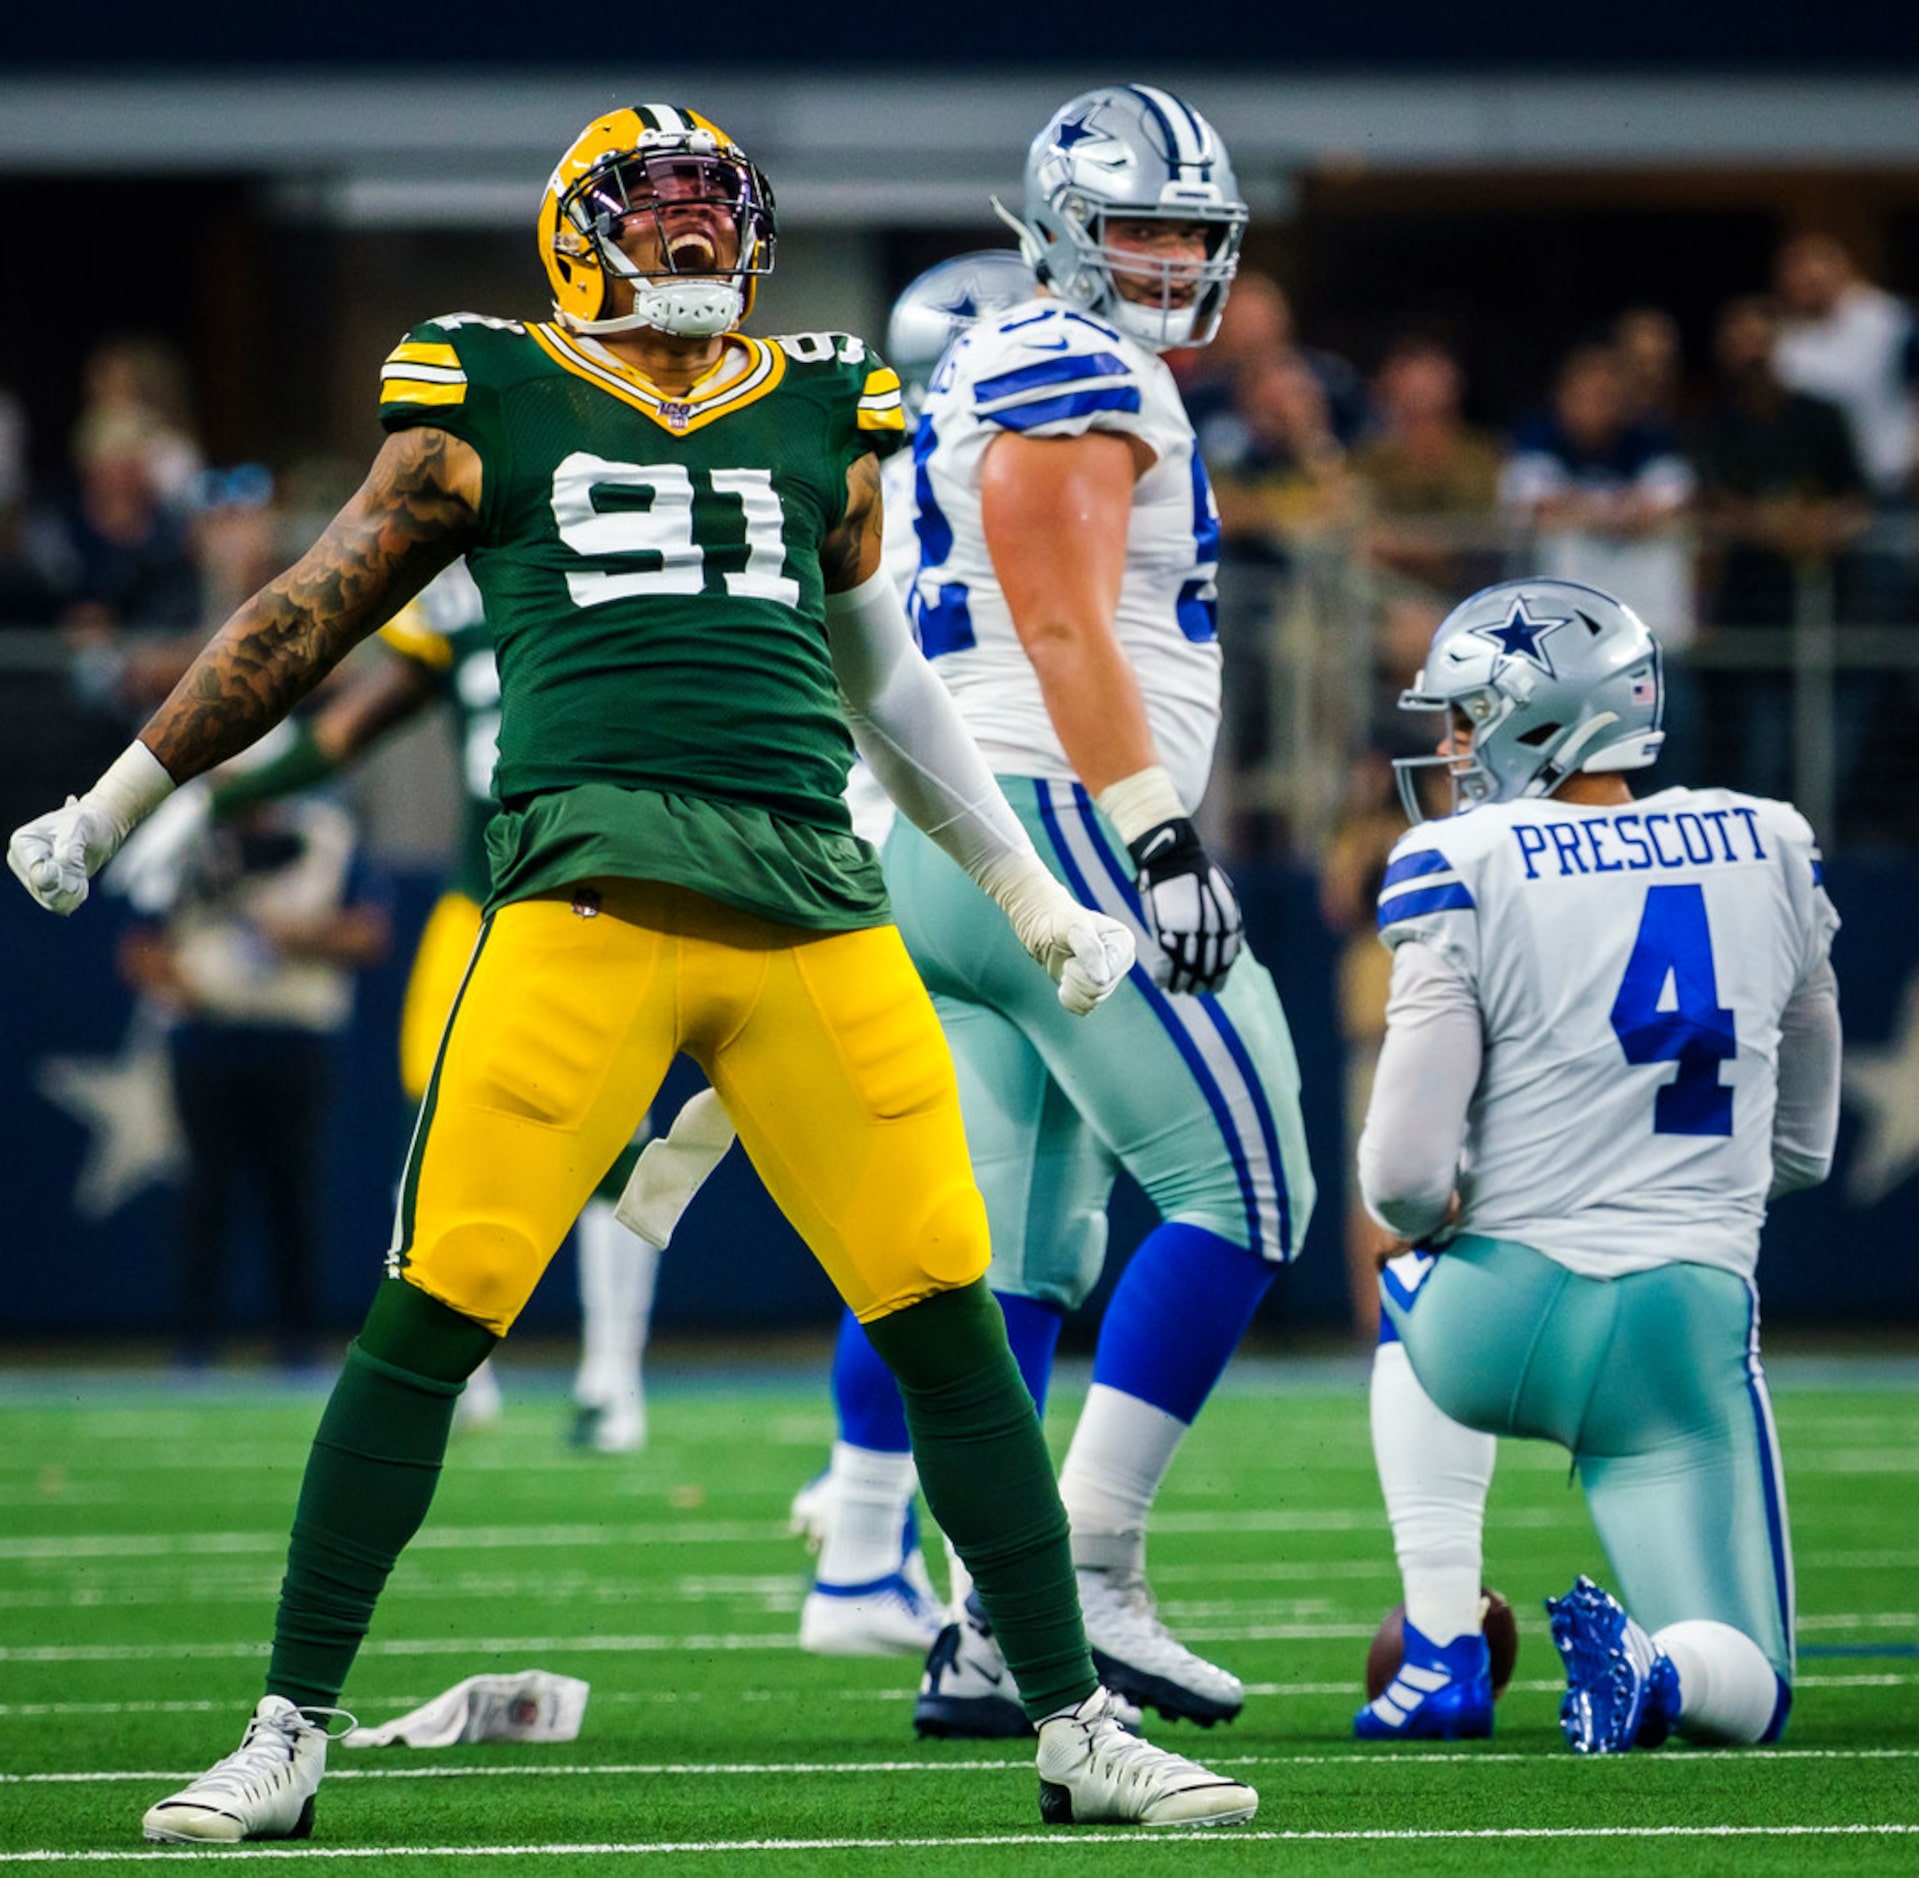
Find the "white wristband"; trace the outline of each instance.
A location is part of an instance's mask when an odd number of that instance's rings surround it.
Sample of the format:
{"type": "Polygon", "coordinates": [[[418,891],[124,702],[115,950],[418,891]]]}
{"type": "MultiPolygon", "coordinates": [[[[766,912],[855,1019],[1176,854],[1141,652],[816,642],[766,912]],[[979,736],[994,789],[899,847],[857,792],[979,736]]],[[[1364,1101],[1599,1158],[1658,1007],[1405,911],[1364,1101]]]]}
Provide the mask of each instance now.
{"type": "Polygon", "coordinates": [[[1169,820],[1187,816],[1190,812],[1181,800],[1166,769],[1155,764],[1108,786],[1095,797],[1095,805],[1128,845],[1150,829],[1169,820]]]}
{"type": "Polygon", "coordinates": [[[123,841],[129,832],[175,790],[176,783],[147,745],[137,740],[113,762],[81,800],[85,806],[106,815],[123,841]]]}

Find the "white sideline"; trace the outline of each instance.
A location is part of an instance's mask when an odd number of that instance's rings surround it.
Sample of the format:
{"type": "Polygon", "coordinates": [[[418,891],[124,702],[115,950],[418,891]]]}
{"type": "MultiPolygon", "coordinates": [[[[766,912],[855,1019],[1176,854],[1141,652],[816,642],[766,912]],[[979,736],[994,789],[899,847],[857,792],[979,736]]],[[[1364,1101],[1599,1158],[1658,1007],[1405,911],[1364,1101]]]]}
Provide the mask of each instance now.
{"type": "MultiPolygon", "coordinates": [[[[804,1763],[621,1763],[557,1764],[540,1762],[484,1765],[368,1765],[349,1759],[328,1768],[326,1781],[594,1777],[598,1778],[799,1777],[909,1773],[995,1773],[1030,1771],[1029,1757],[1005,1759],[922,1760],[804,1763]]],[[[1282,1754],[1208,1755],[1210,1766],[1244,1769],[1363,1765],[1370,1772],[1445,1764],[1475,1765],[1526,1764],[1545,1771],[1584,1765],[1562,1753],[1472,1752],[1403,1753],[1389,1751],[1343,1755],[1282,1754]]],[[[178,1770],[116,1770],[76,1772],[0,1773],[0,1786],[185,1781],[194,1775],[178,1770]]],[[[1919,1747],[1858,1750],[1752,1748],[1737,1753],[1738,1765],[1769,1761],[1898,1761],[1919,1758],[1919,1747]]],[[[1644,1757],[1641,1766],[1697,1769],[1691,1756],[1644,1757]]]]}

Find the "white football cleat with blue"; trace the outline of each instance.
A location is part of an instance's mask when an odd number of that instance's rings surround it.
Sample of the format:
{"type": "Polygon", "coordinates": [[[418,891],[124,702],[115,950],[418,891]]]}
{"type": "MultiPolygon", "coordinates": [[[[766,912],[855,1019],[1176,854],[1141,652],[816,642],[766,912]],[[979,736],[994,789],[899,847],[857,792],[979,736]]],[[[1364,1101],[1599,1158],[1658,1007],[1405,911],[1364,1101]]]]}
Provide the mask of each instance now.
{"type": "Polygon", "coordinates": [[[1582,1754],[1619,1753],[1662,1741],[1676,1718],[1677,1678],[1644,1629],[1598,1584],[1581,1574],[1567,1595],[1546,1600],[1553,1641],[1564,1662],[1568,1686],[1561,1707],[1561,1727],[1574,1752],[1582,1754]]]}
{"type": "Polygon", "coordinates": [[[1102,1687],[1072,1711],[1040,1723],[1038,1761],[1041,1818],[1049,1825],[1120,1823],[1176,1827],[1223,1826],[1251,1821],[1259,1803],[1254,1789],[1149,1743],[1127,1730],[1118,1698],[1102,1687]]]}
{"type": "MultiPolygon", "coordinates": [[[[826,1656],[923,1656],[935,1642],[945,1621],[943,1607],[934,1589],[918,1542],[917,1519],[909,1506],[901,1531],[897,1568],[859,1583],[838,1583],[816,1578],[802,1602],[799,1646],[808,1653],[826,1656]]],[[[821,1474],[800,1490],[790,1505],[789,1529],[805,1538],[811,1551],[820,1551],[832,1513],[832,1476],[821,1474]]]]}
{"type": "Polygon", "coordinates": [[[312,1830],[317,1788],[324,1773],[328,1732],[316,1715],[337,1715],[352,1723],[342,1710],[302,1710],[281,1696],[268,1695],[257,1705],[240,1746],[184,1789],[154,1804],[143,1817],[143,1835],[149,1842],[185,1844],[309,1838],[312,1830]]]}
{"type": "Polygon", "coordinates": [[[1490,1648],[1482,1632],[1467,1633],[1444,1645],[1434,1644],[1409,1622],[1403,1625],[1403,1654],[1400,1666],[1382,1694],[1357,1712],[1353,1732],[1361,1741],[1490,1739],[1494,1722],[1490,1648]]]}
{"type": "MultiPolygon", "coordinates": [[[[966,1596],[961,1617],[944,1625],[928,1654],[914,1713],[914,1728],[921,1737],[968,1739],[1020,1739],[1032,1732],[1015,1680],[1007,1666],[976,1591],[966,1596]]],[[[1128,1699],[1110,1690],[1107,1697],[1120,1728],[1136,1733],[1142,1722],[1142,1711],[1128,1699]]]]}

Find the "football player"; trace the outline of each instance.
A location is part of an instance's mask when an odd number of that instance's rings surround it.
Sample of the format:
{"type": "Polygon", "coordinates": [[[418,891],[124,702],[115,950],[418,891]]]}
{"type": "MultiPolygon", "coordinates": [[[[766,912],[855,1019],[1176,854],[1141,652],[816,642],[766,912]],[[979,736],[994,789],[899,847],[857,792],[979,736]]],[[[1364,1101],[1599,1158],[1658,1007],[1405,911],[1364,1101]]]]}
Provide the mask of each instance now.
{"type": "MultiPolygon", "coordinates": [[[[1224,146],[1207,120],[1166,91],[1132,84],[1089,91],[1063,105],[1030,148],[1018,234],[1041,291],[961,335],[932,377],[915,445],[921,555],[911,608],[927,655],[992,764],[1007,801],[1061,881],[1134,932],[1141,961],[1084,1035],[1056,1023],[944,858],[911,827],[896,827],[884,859],[902,930],[955,1051],[970,1147],[993,1227],[992,1281],[1029,1391],[1043,1410],[1060,1323],[1091,1291],[1104,1261],[1107,1198],[1124,1167],[1163,1216],[1128,1264],[1102,1322],[1091,1393],[1061,1476],[1088,1635],[1107,1685],[1133,1701],[1206,1723],[1233,1717],[1244,1704],[1241,1681],[1178,1644],[1158,1618],[1145,1573],[1145,1533],[1155,1492],[1278,1267],[1299,1247],[1312,1203],[1292,1046],[1270,975],[1243,948],[1238,902],[1193,827],[1219,724],[1221,675],[1212,596],[1219,531],[1211,491],[1162,351],[1211,338],[1233,276],[1246,215],[1224,146]]],[[[998,1639],[976,1603],[964,1605],[931,1649],[914,1719],[921,1733],[993,1736],[1024,1725],[998,1639]]],[[[889,1387],[867,1339],[843,1337],[835,1373],[840,1400],[889,1387]]]]}
{"type": "Polygon", "coordinates": [[[1248,1819],[1255,1793],[1126,1733],[1086,1651],[1058,1487],[988,1287],[986,1216],[969,1166],[950,1054],[893,923],[873,851],[852,836],[841,792],[855,739],[911,817],[993,898],[1075,1015],[1112,993],[1132,961],[1127,928],[1076,903],[1040,862],[925,662],[879,559],[878,462],[904,439],[897,377],[850,334],[753,339],[735,330],[774,261],[775,211],[766,178],[709,118],[648,104],[596,118],[558,162],[544,195],[537,233],[556,308],[548,322],[452,315],[414,328],[385,363],[380,417],[389,434],[364,484],[307,554],[224,625],[134,743],[84,796],[14,832],[9,864],[43,906],[70,913],[132,827],[182,781],[245,748],[445,565],[465,554],[494,630],[502,707],[489,907],[443,1038],[405,1167],[386,1275],[323,1416],[303,1481],[263,1697],[236,1752],[146,1812],[144,1832],[162,1842],[297,1837],[309,1832],[334,1706],[392,1564],[426,1515],[463,1381],[506,1334],[560,1240],[684,1049],[705,1070],[756,1166],[899,1378],[928,1499],[980,1585],[1037,1726],[1043,1817],[1159,1823],[1248,1819]]]}
{"type": "MultiPolygon", "coordinates": [[[[223,815],[305,788],[348,767],[397,729],[442,705],[450,713],[461,792],[454,869],[422,932],[405,992],[399,1051],[402,1090],[415,1108],[423,1100],[445,1022],[471,952],[489,887],[486,830],[498,806],[493,790],[501,694],[490,632],[477,588],[462,562],[455,562],[381,630],[378,641],[393,656],[311,714],[286,719],[264,761],[180,789],[134,833],[117,860],[111,883],[136,904],[172,877],[173,857],[212,812],[223,815]]],[[[635,1452],[646,1441],[642,1365],[660,1248],[619,1224],[614,1211],[640,1151],[629,1142],[584,1208],[575,1229],[582,1315],[582,1353],[573,1388],[575,1444],[603,1453],[635,1452]]],[[[456,1426],[483,1426],[498,1419],[503,1404],[491,1362],[475,1370],[458,1402],[456,1426]]]]}
{"type": "Polygon", "coordinates": [[[1394,961],[1387,1033],[1357,1162],[1365,1203],[1413,1247],[1386,1265],[1374,1425],[1406,1584],[1406,1659],[1398,1678],[1356,1721],[1365,1739],[1490,1733],[1486,1648],[1479,1632],[1479,1523],[1497,1434],[1550,1438],[1570,1450],[1624,1604],[1585,1577],[1547,1607],[1568,1680],[1561,1725],[1575,1751],[1603,1754],[1654,1745],[1674,1730],[1698,1742],[1772,1741],[1790,1708],[1795,1630],[1784,1485],[1760,1355],[1754,1270],[1767,1200],[1825,1177],[1838,1123],[1840,1025],[1829,948],[1837,925],[1810,827],[1790,805],[1716,789],[1671,789],[1635,800],[1626,776],[1655,761],[1663,737],[1660,650],[1642,620],[1611,596],[1566,580],[1505,582],[1468,599],[1443,621],[1404,708],[1442,714],[1438,756],[1400,759],[1402,793],[1417,820],[1416,776],[1443,771],[1455,811],[1402,837],[1385,872],[1377,919],[1394,961]]]}

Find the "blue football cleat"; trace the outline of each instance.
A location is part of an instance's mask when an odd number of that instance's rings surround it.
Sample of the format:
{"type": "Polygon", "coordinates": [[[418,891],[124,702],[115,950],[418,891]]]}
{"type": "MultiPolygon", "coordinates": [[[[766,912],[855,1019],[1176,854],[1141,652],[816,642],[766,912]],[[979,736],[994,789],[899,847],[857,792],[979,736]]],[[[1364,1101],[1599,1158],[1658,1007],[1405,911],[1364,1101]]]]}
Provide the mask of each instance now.
{"type": "Polygon", "coordinates": [[[1637,1745],[1657,1745],[1671,1725],[1677,1709],[1678,1680],[1645,1631],[1610,1594],[1582,1574],[1565,1596],[1545,1600],[1553,1641],[1564,1662],[1568,1686],[1561,1707],[1561,1727],[1574,1752],[1584,1754],[1624,1753],[1637,1745]]]}
{"type": "Polygon", "coordinates": [[[1443,1646],[1432,1642],[1410,1623],[1405,1624],[1402,1662],[1382,1695],[1358,1711],[1354,1719],[1354,1735],[1363,1741],[1489,1739],[1493,1733],[1493,1700],[1489,1647],[1482,1632],[1468,1633],[1443,1646]]]}

